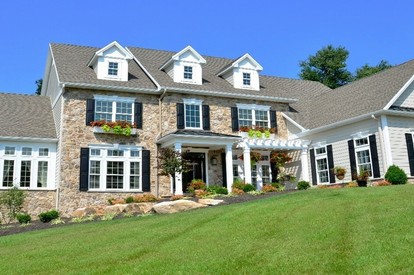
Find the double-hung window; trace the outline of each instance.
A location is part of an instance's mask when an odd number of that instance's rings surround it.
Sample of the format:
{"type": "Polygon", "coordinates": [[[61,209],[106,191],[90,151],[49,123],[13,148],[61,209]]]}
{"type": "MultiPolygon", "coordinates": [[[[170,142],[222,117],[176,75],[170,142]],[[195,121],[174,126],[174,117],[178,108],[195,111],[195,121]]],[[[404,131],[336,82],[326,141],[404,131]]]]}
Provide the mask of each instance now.
{"type": "Polygon", "coordinates": [[[265,128],[269,127],[269,111],[270,107],[269,106],[265,106],[245,104],[237,104],[238,110],[239,127],[244,126],[250,127],[252,126],[261,127],[265,127],[265,128]]]}
{"type": "Polygon", "coordinates": [[[329,172],[328,163],[327,152],[326,147],[318,147],[320,148],[315,148],[315,157],[316,167],[318,179],[318,183],[328,183],[329,181],[329,172]]]}
{"type": "Polygon", "coordinates": [[[123,191],[141,191],[142,187],[141,180],[141,148],[133,146],[119,146],[119,148],[101,147],[97,145],[90,148],[89,153],[89,189],[100,191],[106,190],[123,191]]]}
{"type": "Polygon", "coordinates": [[[118,63],[116,62],[109,62],[108,65],[108,76],[118,76],[118,63]]]}
{"type": "Polygon", "coordinates": [[[249,73],[243,73],[243,86],[250,86],[251,84],[251,74],[249,73]]]}
{"type": "Polygon", "coordinates": [[[183,99],[184,103],[185,121],[185,128],[196,129],[202,129],[202,121],[201,117],[202,113],[202,102],[201,100],[191,99],[183,99]]]}
{"type": "Polygon", "coordinates": [[[193,78],[193,67],[189,66],[184,66],[184,80],[192,80],[193,78]]]}
{"type": "Polygon", "coordinates": [[[370,146],[368,137],[363,137],[365,138],[354,139],[355,145],[355,149],[357,165],[358,171],[358,175],[362,171],[368,172],[370,177],[371,175],[372,177],[372,164],[370,150],[370,146]]]}
{"type": "Polygon", "coordinates": [[[133,124],[134,104],[134,98],[128,98],[113,96],[95,96],[95,115],[94,117],[96,121],[102,120],[110,122],[119,121],[125,121],[133,124]]]}

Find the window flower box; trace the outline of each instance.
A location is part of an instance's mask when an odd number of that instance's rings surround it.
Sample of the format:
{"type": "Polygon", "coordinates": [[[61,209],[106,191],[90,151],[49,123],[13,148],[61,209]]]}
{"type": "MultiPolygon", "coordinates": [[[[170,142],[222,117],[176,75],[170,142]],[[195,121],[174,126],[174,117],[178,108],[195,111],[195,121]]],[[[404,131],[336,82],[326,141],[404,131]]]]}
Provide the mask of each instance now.
{"type": "Polygon", "coordinates": [[[108,131],[104,130],[103,127],[100,127],[96,126],[92,128],[93,133],[104,134],[118,134],[128,136],[136,136],[137,134],[137,129],[135,128],[131,128],[131,130],[130,134],[121,133],[117,133],[113,131],[115,130],[112,128],[108,131]]]}
{"type": "Polygon", "coordinates": [[[129,122],[118,121],[114,122],[98,121],[92,121],[91,124],[93,133],[101,133],[114,134],[128,136],[133,136],[137,135],[137,130],[135,124],[127,123],[129,122]]]}
{"type": "Polygon", "coordinates": [[[243,126],[239,128],[240,133],[239,131],[240,136],[249,138],[254,139],[275,139],[275,135],[277,131],[277,128],[254,127],[243,126]]]}

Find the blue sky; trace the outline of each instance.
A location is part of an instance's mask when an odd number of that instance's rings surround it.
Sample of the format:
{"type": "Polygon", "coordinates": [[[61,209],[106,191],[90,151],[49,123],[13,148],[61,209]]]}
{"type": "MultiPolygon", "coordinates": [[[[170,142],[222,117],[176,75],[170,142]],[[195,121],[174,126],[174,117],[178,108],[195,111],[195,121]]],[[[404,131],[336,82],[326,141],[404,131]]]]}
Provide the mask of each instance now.
{"type": "Polygon", "coordinates": [[[49,42],[102,47],[115,40],[122,45],[176,51],[190,45],[203,55],[236,58],[248,51],[264,68],[261,74],[293,78],[297,78],[300,70],[298,63],[328,44],[343,46],[349,50],[348,68],[352,71],[366,63],[374,66],[382,59],[388,60],[391,64],[399,64],[414,58],[414,1],[355,0],[341,1],[315,0],[310,1],[244,0],[130,0],[123,1],[93,0],[44,0],[40,1],[26,0],[14,0],[1,2],[0,30],[1,36],[0,50],[2,62],[0,68],[0,91],[5,92],[33,94],[36,88],[35,81],[43,76],[49,42]]]}

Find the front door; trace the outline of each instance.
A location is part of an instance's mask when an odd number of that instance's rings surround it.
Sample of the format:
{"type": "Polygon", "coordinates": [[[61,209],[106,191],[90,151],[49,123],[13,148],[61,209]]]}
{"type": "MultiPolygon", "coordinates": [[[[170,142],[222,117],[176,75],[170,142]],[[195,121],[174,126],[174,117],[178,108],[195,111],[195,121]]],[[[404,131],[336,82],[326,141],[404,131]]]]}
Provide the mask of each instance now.
{"type": "Polygon", "coordinates": [[[202,179],[205,183],[206,179],[206,175],[205,158],[205,153],[187,153],[187,156],[191,163],[190,167],[191,171],[182,174],[183,190],[184,194],[187,190],[187,187],[190,182],[194,179],[202,179]]]}

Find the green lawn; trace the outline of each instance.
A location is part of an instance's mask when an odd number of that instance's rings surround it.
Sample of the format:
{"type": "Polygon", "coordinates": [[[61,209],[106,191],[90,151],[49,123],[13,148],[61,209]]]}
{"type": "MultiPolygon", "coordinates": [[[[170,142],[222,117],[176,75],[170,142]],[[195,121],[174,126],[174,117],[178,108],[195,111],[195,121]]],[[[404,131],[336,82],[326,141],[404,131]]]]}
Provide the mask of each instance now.
{"type": "Polygon", "coordinates": [[[414,273],[414,185],[369,188],[331,189],[302,191],[266,199],[169,215],[160,215],[84,224],[76,224],[60,228],[0,237],[0,274],[99,274],[104,273],[127,274],[217,274],[332,273],[414,273]]]}

